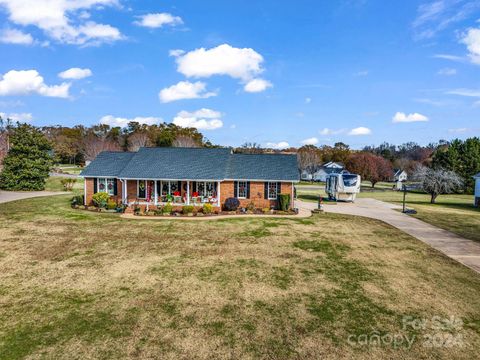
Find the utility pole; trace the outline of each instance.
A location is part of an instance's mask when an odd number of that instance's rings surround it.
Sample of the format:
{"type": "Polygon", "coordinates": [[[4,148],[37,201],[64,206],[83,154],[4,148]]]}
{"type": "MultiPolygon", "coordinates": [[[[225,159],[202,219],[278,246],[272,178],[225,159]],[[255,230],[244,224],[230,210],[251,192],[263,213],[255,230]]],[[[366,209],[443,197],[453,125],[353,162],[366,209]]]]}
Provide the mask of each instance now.
{"type": "Polygon", "coordinates": [[[401,212],[405,213],[406,211],[406,198],[407,188],[405,184],[402,185],[403,195],[403,211],[401,212]]]}

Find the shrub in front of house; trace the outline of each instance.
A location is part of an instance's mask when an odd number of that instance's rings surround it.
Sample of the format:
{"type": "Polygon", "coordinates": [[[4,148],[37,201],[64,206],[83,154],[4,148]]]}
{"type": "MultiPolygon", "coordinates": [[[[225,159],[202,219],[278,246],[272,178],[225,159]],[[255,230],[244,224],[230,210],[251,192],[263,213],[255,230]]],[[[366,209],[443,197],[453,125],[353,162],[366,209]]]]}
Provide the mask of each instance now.
{"type": "Polygon", "coordinates": [[[82,195],[75,195],[71,200],[71,206],[74,207],[80,206],[84,204],[84,196],[82,195]]]}
{"type": "Polygon", "coordinates": [[[171,214],[173,210],[173,205],[171,203],[167,203],[167,204],[163,206],[162,210],[162,214],[171,214]]]}
{"type": "Polygon", "coordinates": [[[290,206],[290,194],[279,194],[277,198],[278,206],[278,208],[282,211],[288,211],[288,210],[290,206]]]}
{"type": "Polygon", "coordinates": [[[227,198],[224,205],[225,210],[230,211],[236,211],[240,205],[240,201],[236,198],[232,197],[231,198],[227,198]]]}
{"type": "Polygon", "coordinates": [[[117,207],[117,203],[111,199],[110,198],[107,202],[106,207],[109,210],[115,210],[117,207]]]}
{"type": "Polygon", "coordinates": [[[213,205],[209,203],[205,203],[203,206],[202,211],[205,214],[211,214],[213,211],[213,205]]]}
{"type": "Polygon", "coordinates": [[[97,192],[92,196],[92,200],[97,207],[100,208],[105,208],[110,198],[110,197],[107,193],[103,192],[97,192]]]}
{"type": "Polygon", "coordinates": [[[184,215],[193,214],[194,210],[195,209],[193,205],[184,205],[182,208],[182,212],[184,215]]]}

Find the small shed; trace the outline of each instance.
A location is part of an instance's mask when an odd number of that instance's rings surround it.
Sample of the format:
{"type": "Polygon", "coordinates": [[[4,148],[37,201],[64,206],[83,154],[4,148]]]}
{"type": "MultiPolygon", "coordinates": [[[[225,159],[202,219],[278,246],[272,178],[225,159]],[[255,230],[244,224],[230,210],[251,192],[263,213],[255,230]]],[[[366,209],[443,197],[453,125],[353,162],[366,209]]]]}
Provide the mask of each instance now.
{"type": "Polygon", "coordinates": [[[475,205],[476,207],[480,207],[480,173],[479,173],[474,176],[475,182],[475,190],[474,194],[475,198],[475,205]]]}

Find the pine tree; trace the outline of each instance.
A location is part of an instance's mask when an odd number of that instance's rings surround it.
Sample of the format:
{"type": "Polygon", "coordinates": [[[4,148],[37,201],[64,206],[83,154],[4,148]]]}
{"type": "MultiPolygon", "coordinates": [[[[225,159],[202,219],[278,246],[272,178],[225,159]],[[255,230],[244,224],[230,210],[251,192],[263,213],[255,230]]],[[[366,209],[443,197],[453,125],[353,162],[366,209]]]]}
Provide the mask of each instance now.
{"type": "Polygon", "coordinates": [[[49,171],[52,165],[51,145],[44,135],[36,128],[27,124],[20,124],[12,130],[10,138],[10,148],[7,155],[4,160],[2,173],[0,175],[0,188],[7,190],[44,190],[45,186],[45,181],[49,175],[49,171]]]}

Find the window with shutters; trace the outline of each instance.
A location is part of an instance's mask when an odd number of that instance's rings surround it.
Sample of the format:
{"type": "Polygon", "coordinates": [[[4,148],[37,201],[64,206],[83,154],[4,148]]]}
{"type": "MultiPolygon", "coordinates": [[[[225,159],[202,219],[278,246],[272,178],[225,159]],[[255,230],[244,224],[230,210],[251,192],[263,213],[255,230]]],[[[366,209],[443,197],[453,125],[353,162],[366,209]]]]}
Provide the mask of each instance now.
{"type": "Polygon", "coordinates": [[[104,192],[109,194],[110,195],[114,195],[115,193],[115,183],[116,179],[112,178],[98,178],[97,181],[97,191],[100,192],[104,192]]]}
{"type": "Polygon", "coordinates": [[[277,186],[277,182],[268,182],[268,199],[271,200],[276,200],[277,198],[278,187],[277,186]]]}
{"type": "Polygon", "coordinates": [[[248,197],[247,190],[248,185],[246,181],[238,181],[237,184],[237,197],[240,198],[246,199],[248,197]]]}

